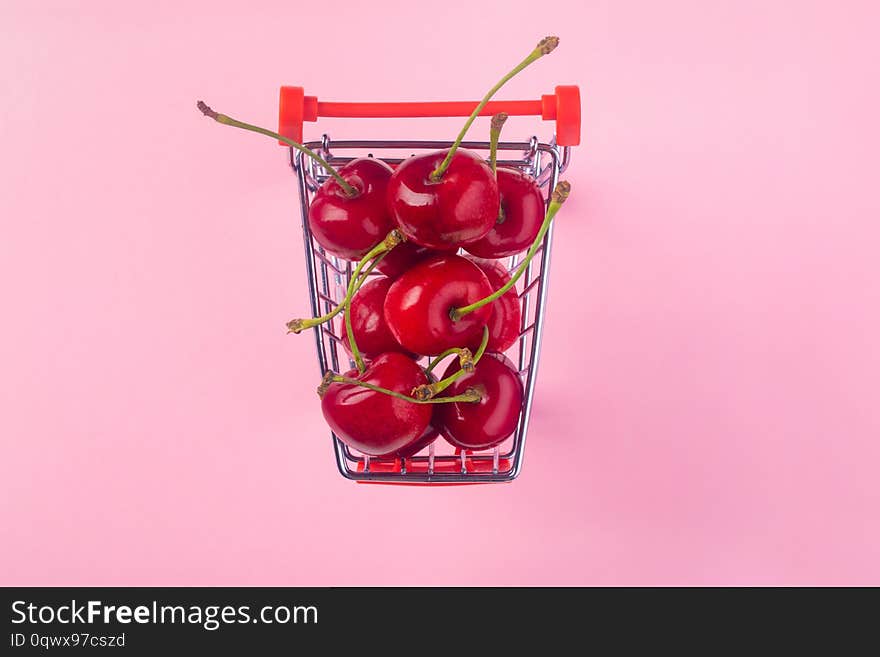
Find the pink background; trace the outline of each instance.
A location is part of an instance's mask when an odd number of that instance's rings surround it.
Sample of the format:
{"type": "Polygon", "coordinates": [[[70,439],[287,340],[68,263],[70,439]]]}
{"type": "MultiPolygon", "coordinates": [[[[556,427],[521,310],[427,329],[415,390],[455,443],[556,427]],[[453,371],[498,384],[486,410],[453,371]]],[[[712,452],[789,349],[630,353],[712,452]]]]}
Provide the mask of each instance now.
{"type": "MultiPolygon", "coordinates": [[[[880,13],[872,2],[559,1],[554,3],[445,1],[436,13],[419,3],[221,2],[6,2],[0,4],[0,181],[2,338],[0,342],[0,583],[53,585],[630,584],[880,584],[880,385],[878,245],[880,241],[880,50],[875,32],[880,13]],[[575,192],[559,218],[546,342],[524,473],[512,486],[429,489],[353,485],[337,475],[317,399],[311,336],[284,336],[283,322],[307,308],[295,190],[283,149],[262,138],[211,124],[193,109],[196,98],[253,122],[275,125],[277,85],[290,82],[328,99],[474,99],[548,32],[561,36],[560,50],[513,81],[500,97],[536,97],[560,83],[580,83],[584,94],[585,134],[568,176],[575,192]]],[[[307,137],[451,137],[460,121],[330,122],[307,128],[307,137]]],[[[520,118],[507,128],[508,137],[547,136],[551,126],[520,118]]]]}

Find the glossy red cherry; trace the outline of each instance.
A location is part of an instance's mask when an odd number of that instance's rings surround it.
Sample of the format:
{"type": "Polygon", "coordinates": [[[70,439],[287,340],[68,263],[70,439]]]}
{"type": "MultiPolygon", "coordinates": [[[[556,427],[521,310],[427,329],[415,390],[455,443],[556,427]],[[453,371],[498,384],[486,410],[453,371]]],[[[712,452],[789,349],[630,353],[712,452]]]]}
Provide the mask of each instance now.
{"type": "Polygon", "coordinates": [[[475,255],[485,258],[500,258],[514,255],[523,251],[531,245],[538,233],[544,218],[545,210],[544,200],[540,189],[534,179],[520,170],[507,168],[497,168],[497,181],[499,189],[501,212],[493,226],[483,238],[465,246],[466,250],[475,255]]]}
{"type": "MultiPolygon", "coordinates": [[[[395,339],[387,325],[384,314],[384,304],[387,293],[392,283],[391,279],[384,277],[376,277],[363,285],[353,297],[351,303],[351,322],[356,343],[363,357],[370,359],[382,353],[393,351],[403,352],[404,350],[395,339]]],[[[350,349],[345,322],[342,320],[341,340],[346,350],[350,349]]]]}
{"type": "Polygon", "coordinates": [[[398,166],[388,183],[388,205],[393,218],[402,232],[413,242],[432,249],[447,249],[479,240],[491,230],[498,216],[499,202],[498,186],[492,171],[483,159],[473,153],[458,148],[450,164],[439,180],[433,180],[430,175],[444,159],[448,150],[409,158],[398,166]]]}
{"type": "Polygon", "coordinates": [[[393,282],[387,293],[384,309],[386,321],[397,342],[410,351],[424,355],[437,355],[449,348],[465,346],[480,334],[491,313],[491,305],[482,307],[456,321],[451,320],[450,310],[471,304],[491,294],[493,290],[485,274],[473,262],[456,255],[439,255],[431,258],[415,266],[393,282]]]}
{"type": "MultiPolygon", "coordinates": [[[[521,304],[517,289],[513,287],[501,297],[490,304],[491,313],[486,325],[490,331],[486,351],[495,352],[503,352],[510,348],[518,339],[521,331],[521,304]]],[[[510,281],[511,277],[506,268],[500,261],[482,259],[471,256],[468,259],[475,263],[487,277],[493,290],[498,290],[510,281]]],[[[481,342],[481,337],[467,345],[475,352],[481,342]]]]}
{"type": "MultiPolygon", "coordinates": [[[[423,437],[432,417],[432,405],[414,403],[350,383],[330,383],[323,394],[321,402],[323,415],[335,434],[349,446],[371,456],[382,456],[392,454],[408,446],[423,437]]],[[[421,367],[410,358],[402,354],[392,352],[378,355],[361,375],[355,369],[344,376],[407,395],[411,394],[413,387],[427,383],[428,379],[421,367]]]]}
{"type": "MultiPolygon", "coordinates": [[[[507,358],[499,354],[484,354],[472,372],[465,374],[442,393],[451,396],[462,393],[472,387],[480,393],[482,399],[477,402],[459,402],[440,404],[437,411],[442,435],[452,444],[463,449],[483,449],[492,447],[502,442],[514,432],[518,423],[523,400],[523,386],[515,367],[507,358]]],[[[460,365],[453,361],[444,373],[444,378],[458,371],[460,365]]]]}
{"type": "Polygon", "coordinates": [[[443,252],[421,246],[410,241],[406,241],[387,252],[380,262],[377,264],[376,269],[390,278],[395,278],[414,266],[419,263],[443,252]]]}
{"type": "Polygon", "coordinates": [[[392,168],[383,161],[371,158],[359,158],[348,163],[338,171],[339,175],[358,192],[355,196],[348,195],[335,178],[328,179],[317,191],[309,209],[308,218],[311,231],[318,243],[330,253],[348,260],[358,260],[385,237],[394,225],[386,204],[387,186],[392,174],[392,168]]]}

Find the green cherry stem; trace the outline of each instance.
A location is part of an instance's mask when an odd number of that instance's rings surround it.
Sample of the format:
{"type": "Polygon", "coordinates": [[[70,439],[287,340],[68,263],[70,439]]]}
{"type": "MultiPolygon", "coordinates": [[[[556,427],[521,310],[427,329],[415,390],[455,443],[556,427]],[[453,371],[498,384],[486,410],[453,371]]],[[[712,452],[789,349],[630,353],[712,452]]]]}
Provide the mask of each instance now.
{"type": "Polygon", "coordinates": [[[460,402],[475,402],[480,400],[481,396],[479,392],[472,388],[467,389],[464,393],[450,397],[443,397],[427,399],[417,399],[395,391],[368,383],[357,379],[338,375],[329,370],[318,388],[318,395],[322,397],[331,383],[339,383],[355,385],[362,387],[413,403],[420,404],[434,404],[460,402]]]}
{"type": "Polygon", "coordinates": [[[457,321],[463,316],[480,308],[500,298],[515,285],[537,252],[554,217],[570,193],[570,184],[565,181],[559,181],[551,196],[551,200],[546,212],[545,218],[535,239],[523,261],[509,281],[503,286],[490,295],[469,305],[451,310],[450,315],[453,321],[457,321]]]}
{"type": "Polygon", "coordinates": [[[464,126],[442,162],[429,176],[431,180],[438,181],[443,175],[450,164],[455,153],[473,122],[496,92],[509,80],[536,60],[553,51],[558,45],[559,41],[558,37],[551,36],[543,38],[533,51],[519,64],[496,83],[483,98],[466,121],[464,126]]]}
{"type": "Polygon", "coordinates": [[[262,134],[276,139],[296,149],[310,157],[323,167],[336,181],[348,197],[354,197],[358,195],[358,190],[344,180],[334,168],[322,158],[312,151],[301,144],[268,129],[246,123],[215,111],[202,101],[197,101],[197,107],[201,112],[219,123],[262,134]]]}
{"type": "Polygon", "coordinates": [[[350,300],[347,300],[345,304],[344,320],[346,332],[348,337],[351,354],[359,373],[363,373],[366,368],[365,363],[357,345],[354,335],[352,325],[350,307],[350,300]]]}
{"type": "Polygon", "coordinates": [[[499,141],[502,128],[508,117],[507,113],[502,112],[492,116],[490,127],[490,148],[489,165],[493,173],[496,173],[497,151],[499,141]]]}
{"type": "Polygon", "coordinates": [[[454,354],[458,354],[460,363],[462,367],[468,367],[467,363],[473,364],[473,356],[471,352],[468,348],[460,348],[454,347],[446,350],[434,358],[425,370],[429,374],[433,371],[440,362],[449,356],[454,354]]]}
{"type": "MultiPolygon", "coordinates": [[[[311,318],[293,319],[286,324],[289,333],[293,333],[297,334],[305,330],[327,322],[344,310],[346,298],[327,313],[319,317],[311,318]]],[[[369,275],[382,260],[388,252],[385,252],[376,257],[362,273],[356,285],[355,292],[365,283],[369,275]]]]}
{"type": "MultiPolygon", "coordinates": [[[[482,339],[478,349],[471,360],[466,363],[462,358],[461,368],[456,372],[442,380],[429,384],[418,386],[412,392],[413,396],[419,399],[430,399],[442,392],[465,374],[474,371],[475,367],[485,352],[489,338],[489,331],[488,327],[484,326],[482,339]]],[[[463,351],[470,353],[466,348],[463,351]]]]}
{"type": "Polygon", "coordinates": [[[406,239],[400,231],[394,229],[388,233],[385,239],[368,252],[356,267],[350,279],[344,304],[344,320],[352,356],[359,372],[363,372],[366,367],[357,345],[351,323],[351,303],[356,289],[356,284],[361,275],[365,263],[392,249],[406,239]]]}

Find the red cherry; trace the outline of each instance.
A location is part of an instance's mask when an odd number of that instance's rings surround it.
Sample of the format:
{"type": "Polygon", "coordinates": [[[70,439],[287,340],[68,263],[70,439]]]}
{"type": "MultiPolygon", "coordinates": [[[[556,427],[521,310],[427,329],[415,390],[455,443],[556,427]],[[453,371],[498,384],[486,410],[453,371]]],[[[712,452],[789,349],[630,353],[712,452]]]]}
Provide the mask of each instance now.
{"type": "Polygon", "coordinates": [[[310,229],[318,243],[332,254],[348,260],[358,260],[383,239],[394,226],[386,205],[387,188],[392,172],[391,167],[382,161],[371,158],[359,158],[348,163],[338,171],[339,175],[359,193],[355,196],[349,196],[335,178],[328,179],[317,191],[310,207],[308,216],[310,229]]]}
{"type": "Polygon", "coordinates": [[[476,154],[459,149],[455,153],[449,166],[438,181],[430,179],[431,172],[446,158],[447,151],[411,157],[398,166],[388,184],[388,205],[393,218],[403,233],[413,242],[426,247],[443,250],[479,240],[491,230],[498,216],[499,202],[498,186],[490,167],[476,154]]]}
{"type": "MultiPolygon", "coordinates": [[[[510,348],[518,339],[521,331],[521,304],[517,289],[513,287],[501,297],[490,304],[491,314],[487,322],[489,337],[486,350],[492,352],[503,352],[510,348]]],[[[467,258],[475,263],[487,277],[493,290],[498,290],[510,281],[511,277],[504,265],[499,260],[486,260],[471,256],[467,258]]],[[[481,336],[475,342],[471,342],[468,346],[475,352],[481,342],[481,336]]]]}
{"type": "MultiPolygon", "coordinates": [[[[323,395],[321,402],[324,417],[336,435],[349,446],[371,456],[386,456],[405,448],[423,436],[431,420],[432,414],[432,405],[414,403],[350,383],[330,383],[323,395]]],[[[416,387],[428,382],[427,376],[419,365],[403,354],[391,352],[378,355],[361,375],[355,369],[344,376],[407,395],[416,387]]]]}
{"type": "Polygon", "coordinates": [[[439,254],[441,252],[424,247],[409,241],[406,241],[387,252],[380,262],[376,265],[376,269],[390,278],[395,278],[397,277],[418,263],[439,254]]]}
{"type": "Polygon", "coordinates": [[[485,258],[500,258],[514,255],[521,252],[530,246],[536,237],[544,220],[545,208],[543,196],[534,178],[516,169],[497,168],[497,177],[502,215],[497,219],[495,224],[483,238],[465,246],[466,250],[475,255],[485,258]]]}
{"type": "MultiPolygon", "coordinates": [[[[378,277],[364,284],[353,297],[351,303],[351,323],[357,345],[363,357],[372,358],[384,352],[405,351],[396,340],[389,329],[384,316],[384,302],[392,280],[385,277],[378,277]]],[[[346,351],[350,349],[345,322],[342,321],[341,339],[346,351]]]]}
{"type": "Polygon", "coordinates": [[[491,305],[484,306],[453,322],[450,310],[471,304],[491,294],[493,290],[486,276],[477,265],[458,255],[439,255],[431,258],[415,266],[393,282],[386,296],[384,312],[387,323],[397,342],[410,351],[424,355],[437,355],[449,348],[467,345],[480,333],[491,313],[491,305]]]}
{"type": "MultiPolygon", "coordinates": [[[[470,387],[480,392],[481,400],[477,402],[458,402],[439,404],[437,412],[439,417],[441,434],[454,446],[464,449],[483,449],[492,447],[502,442],[513,433],[517,425],[523,400],[523,386],[517,371],[509,359],[499,354],[484,354],[472,372],[463,375],[444,391],[444,395],[452,396],[463,393],[470,387]]],[[[458,371],[460,365],[454,360],[444,373],[444,378],[458,371]]]]}

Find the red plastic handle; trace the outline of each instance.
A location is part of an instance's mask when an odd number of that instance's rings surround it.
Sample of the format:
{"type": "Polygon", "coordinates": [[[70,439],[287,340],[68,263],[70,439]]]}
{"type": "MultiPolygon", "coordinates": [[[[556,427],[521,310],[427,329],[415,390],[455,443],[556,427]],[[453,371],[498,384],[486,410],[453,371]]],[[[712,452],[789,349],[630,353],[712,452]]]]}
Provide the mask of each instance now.
{"type": "MultiPolygon", "coordinates": [[[[280,90],[279,107],[279,134],[302,143],[303,135],[303,121],[315,122],[320,117],[385,118],[469,116],[479,101],[413,102],[324,102],[313,96],[306,96],[302,87],[282,86],[280,90]]],[[[540,100],[500,101],[490,101],[479,115],[491,115],[502,111],[512,115],[528,115],[541,116],[543,120],[556,120],[556,142],[562,146],[574,146],[580,144],[580,131],[581,117],[579,88],[575,85],[561,85],[556,87],[553,94],[542,96],[540,100]]]]}

